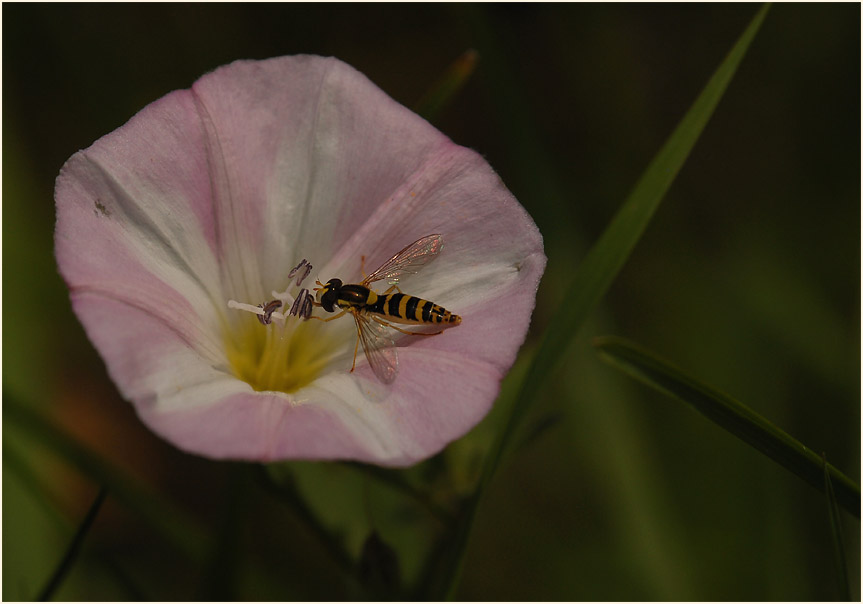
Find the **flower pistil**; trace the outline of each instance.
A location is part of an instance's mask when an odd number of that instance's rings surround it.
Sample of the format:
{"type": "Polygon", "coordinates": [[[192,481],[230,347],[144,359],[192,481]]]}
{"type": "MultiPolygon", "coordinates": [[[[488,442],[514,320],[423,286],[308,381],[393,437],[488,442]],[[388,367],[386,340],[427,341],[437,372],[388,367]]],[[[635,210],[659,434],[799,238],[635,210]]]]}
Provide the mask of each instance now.
{"type": "Polygon", "coordinates": [[[273,300],[255,305],[250,303],[228,300],[227,304],[229,308],[248,312],[255,315],[257,323],[242,318],[234,322],[227,330],[226,343],[227,356],[235,375],[259,391],[276,391],[291,393],[314,381],[333,358],[341,352],[331,331],[321,334],[318,326],[305,322],[311,317],[314,299],[307,288],[302,288],[293,296],[291,291],[300,286],[311,272],[313,266],[304,259],[288,275],[289,279],[297,278],[282,292],[272,291],[273,300]]]}

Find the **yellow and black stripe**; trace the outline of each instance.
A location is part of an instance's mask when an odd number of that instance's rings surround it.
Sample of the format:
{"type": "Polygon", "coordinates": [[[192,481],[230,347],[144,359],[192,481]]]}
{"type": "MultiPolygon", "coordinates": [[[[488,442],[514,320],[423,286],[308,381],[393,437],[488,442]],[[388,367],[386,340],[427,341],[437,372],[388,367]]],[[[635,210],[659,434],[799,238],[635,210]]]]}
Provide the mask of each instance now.
{"type": "Polygon", "coordinates": [[[462,321],[459,316],[452,313],[441,306],[415,296],[411,296],[400,292],[399,293],[375,295],[376,299],[373,303],[364,305],[366,311],[378,314],[394,322],[412,324],[436,324],[447,323],[458,324],[462,321]]]}
{"type": "Polygon", "coordinates": [[[333,312],[333,305],[354,310],[376,314],[392,322],[407,324],[440,324],[444,323],[457,325],[461,323],[461,317],[452,313],[441,306],[415,296],[411,296],[400,292],[394,293],[378,294],[366,286],[359,284],[342,284],[340,280],[331,279],[322,291],[321,305],[329,312],[333,312]]]}

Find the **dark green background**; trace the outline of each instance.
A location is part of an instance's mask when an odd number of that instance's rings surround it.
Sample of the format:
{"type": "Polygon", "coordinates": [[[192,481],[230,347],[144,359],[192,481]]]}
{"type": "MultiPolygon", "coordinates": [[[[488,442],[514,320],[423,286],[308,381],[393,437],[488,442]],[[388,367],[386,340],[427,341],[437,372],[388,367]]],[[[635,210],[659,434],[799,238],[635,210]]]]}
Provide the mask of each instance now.
{"type": "MultiPolygon", "coordinates": [[[[567,369],[551,383],[527,423],[555,416],[560,421],[504,464],[486,498],[470,541],[460,599],[661,599],[824,600],[839,596],[823,499],[815,490],[687,408],[635,384],[598,361],[588,342],[596,334],[619,334],[640,342],[754,408],[860,481],[860,6],[856,4],[775,4],[701,140],[599,311],[567,355],[567,369]]],[[[306,527],[249,479],[248,468],[185,456],[149,434],[118,394],[73,314],[53,260],[53,180],[67,157],[119,126],[149,102],[232,60],[302,53],[333,55],[355,66],[399,102],[412,107],[459,54],[473,47],[480,57],[475,75],[434,123],[454,141],[481,151],[534,218],[544,235],[549,264],[540,289],[528,351],[547,323],[578,263],[754,13],[758,5],[201,5],[3,5],[3,388],[30,403],[100,454],[181,506],[210,533],[229,536],[230,564],[189,562],[110,495],[83,553],[57,597],[62,599],[187,598],[335,599],[355,597],[306,527]]],[[[32,599],[54,567],[97,489],[11,421],[5,421],[3,447],[27,459],[27,471],[3,465],[3,599],[32,599]],[[48,488],[28,488],[28,475],[48,488]]],[[[396,548],[406,579],[413,581],[439,527],[420,510],[356,470],[333,464],[290,464],[315,509],[355,553],[372,525],[396,548]]],[[[442,502],[467,491],[501,414],[495,414],[438,460],[407,473],[413,480],[432,483],[442,502]]],[[[854,598],[859,596],[859,521],[843,514],[854,598]]]]}

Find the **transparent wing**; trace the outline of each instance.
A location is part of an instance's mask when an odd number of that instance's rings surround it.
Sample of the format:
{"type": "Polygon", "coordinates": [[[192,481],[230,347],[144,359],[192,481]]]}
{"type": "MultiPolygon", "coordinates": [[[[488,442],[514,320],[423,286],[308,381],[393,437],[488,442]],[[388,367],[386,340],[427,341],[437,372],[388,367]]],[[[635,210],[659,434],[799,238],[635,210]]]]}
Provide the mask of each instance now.
{"type": "Polygon", "coordinates": [[[440,253],[443,244],[441,234],[432,234],[422,238],[407,246],[366,277],[361,283],[366,286],[376,281],[387,280],[392,284],[397,282],[399,276],[406,274],[415,274],[423,266],[432,260],[440,253]]]}
{"type": "Polygon", "coordinates": [[[388,384],[394,382],[398,369],[398,361],[397,354],[393,339],[389,335],[392,331],[386,326],[375,321],[368,315],[359,312],[354,313],[360,338],[365,356],[374,373],[382,383],[388,384]]]}

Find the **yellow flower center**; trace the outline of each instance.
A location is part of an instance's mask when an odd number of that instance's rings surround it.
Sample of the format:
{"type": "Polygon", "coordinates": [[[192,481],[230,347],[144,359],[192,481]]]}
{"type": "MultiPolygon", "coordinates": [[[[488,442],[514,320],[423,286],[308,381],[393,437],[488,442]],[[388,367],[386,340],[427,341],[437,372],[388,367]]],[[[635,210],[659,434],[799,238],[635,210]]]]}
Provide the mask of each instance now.
{"type": "Polygon", "coordinates": [[[268,325],[262,325],[256,317],[245,313],[226,330],[225,345],[228,360],[235,375],[258,391],[276,391],[292,393],[308,385],[318,378],[334,356],[343,352],[344,344],[343,337],[337,337],[338,329],[328,329],[319,321],[305,321],[292,317],[285,321],[274,321],[268,325]]]}

